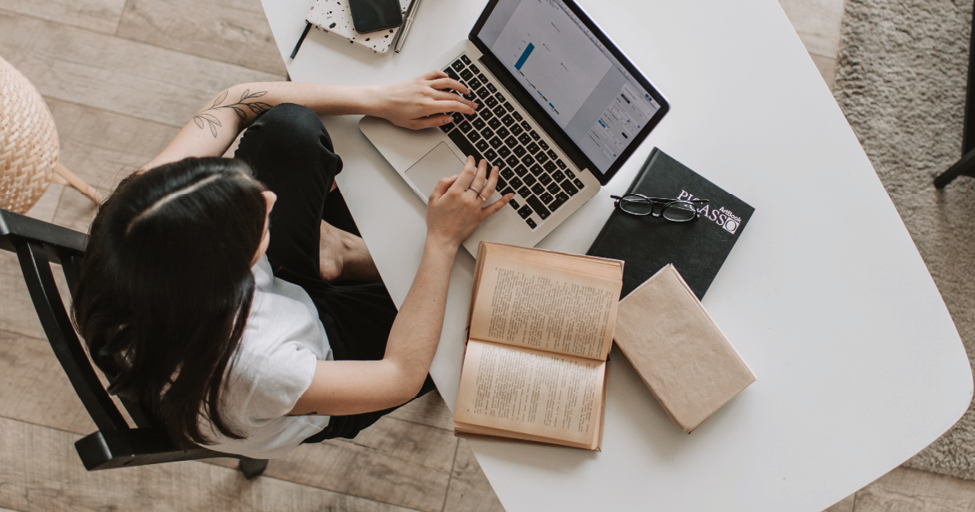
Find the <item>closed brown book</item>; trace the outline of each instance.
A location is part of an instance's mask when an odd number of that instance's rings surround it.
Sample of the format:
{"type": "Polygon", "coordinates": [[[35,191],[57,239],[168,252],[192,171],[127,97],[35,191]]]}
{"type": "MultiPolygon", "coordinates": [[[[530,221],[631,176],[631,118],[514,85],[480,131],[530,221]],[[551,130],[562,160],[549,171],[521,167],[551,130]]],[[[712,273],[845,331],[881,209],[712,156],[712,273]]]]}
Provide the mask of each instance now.
{"type": "Polygon", "coordinates": [[[615,335],[615,342],[675,424],[688,434],[755,380],[754,375],[711,318],[673,265],[667,265],[626,297],[619,304],[615,335]]]}

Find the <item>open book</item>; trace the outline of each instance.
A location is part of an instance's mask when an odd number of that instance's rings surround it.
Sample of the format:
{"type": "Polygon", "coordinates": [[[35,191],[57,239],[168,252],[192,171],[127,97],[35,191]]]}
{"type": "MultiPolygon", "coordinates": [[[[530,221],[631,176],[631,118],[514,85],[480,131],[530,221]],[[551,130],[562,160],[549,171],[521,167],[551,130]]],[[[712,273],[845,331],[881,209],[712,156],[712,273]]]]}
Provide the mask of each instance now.
{"type": "Polygon", "coordinates": [[[604,414],[607,360],[612,343],[623,274],[623,262],[614,260],[483,242],[479,245],[469,318],[469,335],[454,418],[455,431],[460,435],[504,437],[595,450],[600,448],[604,414]]]}

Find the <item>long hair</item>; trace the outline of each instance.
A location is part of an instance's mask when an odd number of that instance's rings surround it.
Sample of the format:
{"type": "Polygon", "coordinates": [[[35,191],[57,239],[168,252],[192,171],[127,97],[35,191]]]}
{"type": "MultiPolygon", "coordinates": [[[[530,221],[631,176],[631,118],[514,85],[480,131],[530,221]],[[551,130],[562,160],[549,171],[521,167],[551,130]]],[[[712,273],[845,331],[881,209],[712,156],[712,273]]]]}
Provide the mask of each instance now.
{"type": "Polygon", "coordinates": [[[164,424],[179,447],[213,443],[199,428],[201,416],[225,436],[239,440],[243,436],[224,420],[218,402],[226,371],[243,334],[255,287],[250,265],[262,239],[267,209],[262,186],[250,177],[250,169],[240,161],[218,158],[190,158],[126,178],[100,209],[94,221],[76,289],[73,310],[75,321],[95,363],[113,379],[108,391],[138,402],[154,419],[164,424]]]}

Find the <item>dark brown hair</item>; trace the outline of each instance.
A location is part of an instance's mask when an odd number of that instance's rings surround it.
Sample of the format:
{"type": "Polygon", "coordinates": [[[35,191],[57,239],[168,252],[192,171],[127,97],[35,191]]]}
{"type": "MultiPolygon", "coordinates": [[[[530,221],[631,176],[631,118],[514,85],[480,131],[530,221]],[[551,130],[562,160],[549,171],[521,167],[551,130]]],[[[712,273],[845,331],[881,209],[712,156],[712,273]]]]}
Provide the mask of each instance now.
{"type": "Polygon", "coordinates": [[[96,363],[113,379],[109,391],[139,402],[155,420],[162,422],[180,447],[213,443],[200,429],[200,419],[208,420],[222,435],[239,440],[243,436],[224,420],[218,402],[226,373],[243,333],[254,291],[251,262],[261,242],[267,209],[262,186],[250,177],[250,169],[240,161],[218,158],[190,158],[126,178],[100,209],[94,221],[75,294],[73,310],[75,321],[96,363]]]}

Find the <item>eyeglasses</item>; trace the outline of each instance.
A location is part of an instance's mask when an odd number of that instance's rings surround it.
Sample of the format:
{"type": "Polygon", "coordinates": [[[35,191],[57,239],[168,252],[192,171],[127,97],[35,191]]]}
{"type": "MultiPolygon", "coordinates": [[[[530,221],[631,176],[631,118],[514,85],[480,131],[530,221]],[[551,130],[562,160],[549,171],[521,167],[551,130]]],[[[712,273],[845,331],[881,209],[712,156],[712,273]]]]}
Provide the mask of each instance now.
{"type": "Polygon", "coordinates": [[[694,220],[699,217],[698,209],[709,203],[709,199],[698,199],[684,200],[660,198],[653,198],[640,194],[628,194],[624,196],[609,196],[615,200],[615,206],[622,211],[631,215],[660,217],[673,222],[685,222],[694,220]]]}

